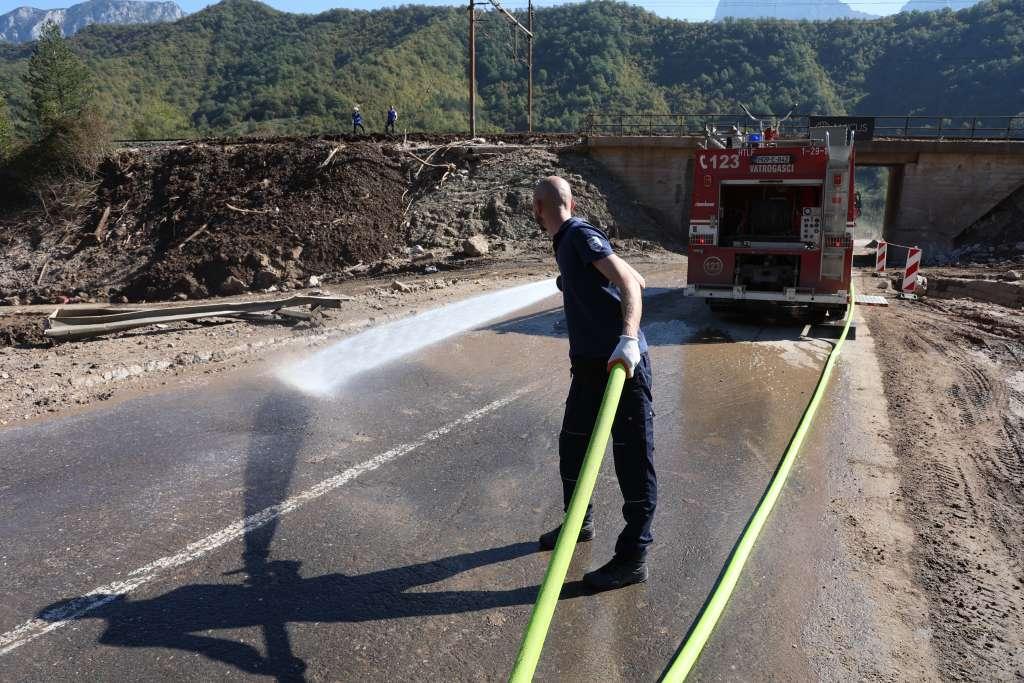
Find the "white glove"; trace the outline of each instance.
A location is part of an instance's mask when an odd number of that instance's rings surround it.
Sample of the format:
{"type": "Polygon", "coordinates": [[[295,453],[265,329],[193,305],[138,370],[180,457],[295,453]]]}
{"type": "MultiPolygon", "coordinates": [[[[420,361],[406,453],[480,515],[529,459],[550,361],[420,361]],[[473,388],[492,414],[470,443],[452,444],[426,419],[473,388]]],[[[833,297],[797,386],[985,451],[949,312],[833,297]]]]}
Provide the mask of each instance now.
{"type": "Polygon", "coordinates": [[[610,371],[613,365],[621,362],[625,369],[628,378],[632,378],[636,367],[641,362],[641,355],[638,338],[625,335],[619,337],[619,342],[608,361],[608,370],[610,371]]]}

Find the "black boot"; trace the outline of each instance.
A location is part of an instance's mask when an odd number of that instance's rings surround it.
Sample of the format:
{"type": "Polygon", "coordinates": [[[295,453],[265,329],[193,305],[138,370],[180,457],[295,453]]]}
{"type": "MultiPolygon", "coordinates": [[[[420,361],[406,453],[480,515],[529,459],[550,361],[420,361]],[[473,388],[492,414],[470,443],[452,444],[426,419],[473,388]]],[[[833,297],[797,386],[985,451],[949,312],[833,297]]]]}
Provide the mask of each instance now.
{"type": "Polygon", "coordinates": [[[635,560],[615,556],[607,563],[598,569],[584,575],[583,580],[585,584],[593,590],[600,591],[615,589],[647,581],[649,575],[645,559],[635,560]]]}
{"type": "MultiPolygon", "coordinates": [[[[543,551],[549,551],[554,549],[559,534],[561,530],[561,525],[539,537],[539,548],[543,551]]],[[[592,540],[595,534],[595,526],[592,517],[586,517],[583,522],[577,541],[578,542],[586,542],[592,540]]]]}

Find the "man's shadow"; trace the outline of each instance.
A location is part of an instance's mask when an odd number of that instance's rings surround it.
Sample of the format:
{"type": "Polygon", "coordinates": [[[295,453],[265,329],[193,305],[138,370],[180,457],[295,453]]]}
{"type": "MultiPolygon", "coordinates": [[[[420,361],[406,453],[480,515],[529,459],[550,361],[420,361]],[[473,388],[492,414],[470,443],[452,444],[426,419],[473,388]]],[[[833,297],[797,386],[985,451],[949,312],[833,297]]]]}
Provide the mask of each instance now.
{"type": "MultiPolygon", "coordinates": [[[[133,600],[124,594],[104,602],[105,595],[90,595],[62,601],[41,610],[38,617],[44,620],[64,619],[70,605],[86,601],[97,606],[72,618],[105,620],[108,624],[98,642],[119,647],[162,647],[194,652],[253,674],[272,676],[281,681],[303,681],[306,664],[293,653],[287,626],[291,622],[358,622],[433,615],[454,614],[533,603],[538,585],[510,589],[410,592],[414,588],[442,581],[462,572],[522,557],[537,551],[536,542],[523,542],[357,575],[333,573],[307,578],[301,576],[299,560],[271,560],[270,549],[280,518],[273,517],[265,523],[248,529],[244,537],[243,568],[224,575],[245,574],[243,583],[210,583],[186,585],[150,599],[133,600]],[[265,653],[251,644],[209,634],[213,631],[257,627],[262,631],[265,653]]],[[[245,470],[245,510],[246,518],[287,499],[310,416],[307,404],[293,393],[271,393],[261,404],[253,426],[254,435],[245,470]]],[[[563,599],[587,594],[580,581],[565,584],[563,599]]]]}
{"type": "MultiPolygon", "coordinates": [[[[102,619],[108,623],[98,642],[105,645],[142,648],[159,647],[194,652],[253,674],[273,676],[280,680],[303,680],[305,663],[293,655],[286,626],[291,622],[367,622],[399,618],[462,613],[534,603],[538,586],[493,590],[409,592],[413,588],[441,581],[465,571],[521,557],[536,552],[536,543],[523,542],[359,575],[334,573],[308,578],[300,576],[300,561],[269,561],[262,566],[259,579],[241,584],[189,584],[150,599],[133,600],[124,595],[76,618],[80,619],[102,619]],[[265,654],[250,644],[210,634],[214,631],[258,627],[264,632],[265,654]]],[[[563,599],[586,594],[581,581],[567,584],[562,593],[563,599]]],[[[58,603],[42,611],[39,618],[46,619],[48,613],[58,614],[66,602],[58,603]]]]}

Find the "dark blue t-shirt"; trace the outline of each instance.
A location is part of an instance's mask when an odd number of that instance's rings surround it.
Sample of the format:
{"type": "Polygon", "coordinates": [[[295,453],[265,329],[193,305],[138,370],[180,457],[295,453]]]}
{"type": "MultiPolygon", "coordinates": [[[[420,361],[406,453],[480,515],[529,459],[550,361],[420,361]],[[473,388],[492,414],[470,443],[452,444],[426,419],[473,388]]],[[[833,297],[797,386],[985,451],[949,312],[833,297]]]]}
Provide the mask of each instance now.
{"type": "Polygon", "coordinates": [[[387,113],[387,122],[394,123],[397,119],[397,110],[389,110],[387,113]]]}
{"type": "MultiPolygon", "coordinates": [[[[569,336],[571,358],[607,359],[617,346],[622,330],[621,296],[619,290],[592,263],[610,255],[613,251],[606,234],[583,220],[575,217],[565,221],[554,238],[554,250],[561,277],[561,286],[569,336]]],[[[641,330],[639,334],[640,351],[647,352],[647,343],[641,330]]]]}

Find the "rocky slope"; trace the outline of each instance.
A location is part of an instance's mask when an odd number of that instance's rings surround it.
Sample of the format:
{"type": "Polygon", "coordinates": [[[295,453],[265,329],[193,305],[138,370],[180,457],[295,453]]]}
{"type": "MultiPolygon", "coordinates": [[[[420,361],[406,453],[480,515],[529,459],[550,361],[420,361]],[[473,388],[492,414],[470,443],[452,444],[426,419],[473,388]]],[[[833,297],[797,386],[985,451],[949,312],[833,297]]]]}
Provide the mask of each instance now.
{"type": "Polygon", "coordinates": [[[933,11],[945,9],[950,9],[956,11],[972,7],[977,4],[981,0],[908,0],[901,10],[902,12],[913,11],[933,11]]]}
{"type": "Polygon", "coordinates": [[[874,19],[878,16],[855,10],[840,0],[819,0],[815,2],[788,3],[784,2],[771,2],[753,3],[748,0],[720,0],[715,15],[715,20],[719,21],[728,18],[741,18],[756,19],[763,18],[801,20],[855,19],[874,19]]]}
{"type": "Polygon", "coordinates": [[[38,9],[31,7],[21,7],[0,16],[0,40],[18,43],[36,40],[45,24],[51,22],[58,24],[66,37],[72,35],[90,24],[138,24],[174,21],[183,17],[184,13],[174,1],[155,2],[135,0],[89,0],[65,9],[38,9]]]}
{"type": "MultiPolygon", "coordinates": [[[[829,20],[834,19],[878,19],[877,15],[853,9],[850,4],[839,0],[818,0],[814,2],[764,2],[756,3],[749,0],[720,0],[715,15],[715,21],[720,21],[726,18],[747,19],[829,20]]],[[[977,5],[980,0],[908,0],[900,11],[933,11],[947,9],[957,11],[977,5]]]]}

